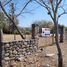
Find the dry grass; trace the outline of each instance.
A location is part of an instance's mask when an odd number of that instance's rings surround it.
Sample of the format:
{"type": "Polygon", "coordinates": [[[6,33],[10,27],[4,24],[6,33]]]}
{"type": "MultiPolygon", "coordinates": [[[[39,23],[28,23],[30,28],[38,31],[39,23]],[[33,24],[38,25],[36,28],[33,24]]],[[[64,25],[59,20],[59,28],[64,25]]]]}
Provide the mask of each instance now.
{"type": "MultiPolygon", "coordinates": [[[[10,34],[4,34],[3,37],[3,41],[8,41],[6,42],[10,41],[13,41],[14,39],[14,35],[10,34]]],[[[20,35],[16,35],[16,40],[22,40],[22,39],[20,35]]]]}
{"type": "Polygon", "coordinates": [[[39,46],[45,46],[52,45],[54,42],[53,37],[39,37],[39,46]]]}
{"type": "MultiPolygon", "coordinates": [[[[39,48],[41,46],[45,46],[52,45],[54,42],[53,37],[39,37],[38,44],[39,48]]],[[[9,34],[4,34],[3,37],[3,41],[9,42],[10,41],[14,41],[14,35],[11,34],[7,35],[9,34]]],[[[15,35],[16,37],[17,42],[18,40],[22,40],[21,36],[19,35],[15,35]]],[[[26,35],[26,37],[25,35],[26,39],[30,39],[31,37],[31,35],[26,35]]]]}

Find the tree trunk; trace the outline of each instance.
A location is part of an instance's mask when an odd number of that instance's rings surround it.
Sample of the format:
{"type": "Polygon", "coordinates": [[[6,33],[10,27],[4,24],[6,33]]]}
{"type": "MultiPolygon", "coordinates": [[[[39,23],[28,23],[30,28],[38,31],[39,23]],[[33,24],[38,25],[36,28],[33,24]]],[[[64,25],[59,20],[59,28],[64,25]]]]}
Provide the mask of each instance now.
{"type": "Polygon", "coordinates": [[[58,54],[58,67],[63,67],[63,62],[62,53],[59,43],[58,39],[59,40],[58,36],[59,38],[58,33],[59,35],[58,30],[58,22],[55,22],[55,31],[56,29],[55,35],[56,33],[55,39],[57,48],[58,54]]]}

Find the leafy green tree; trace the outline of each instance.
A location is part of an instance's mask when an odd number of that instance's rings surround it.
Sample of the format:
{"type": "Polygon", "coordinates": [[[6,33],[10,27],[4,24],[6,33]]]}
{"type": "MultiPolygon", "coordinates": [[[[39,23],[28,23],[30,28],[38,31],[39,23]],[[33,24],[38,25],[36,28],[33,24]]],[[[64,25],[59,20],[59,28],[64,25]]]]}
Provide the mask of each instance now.
{"type": "MultiPolygon", "coordinates": [[[[13,33],[13,31],[14,27],[13,29],[13,24],[11,22],[3,13],[4,12],[0,12],[0,29],[2,29],[4,33],[9,33],[7,34],[12,33],[13,33]]],[[[15,17],[16,23],[16,25],[18,25],[18,21],[15,17]]],[[[16,29],[14,30],[15,32],[16,33],[18,31],[15,31],[16,29]]]]}
{"type": "Polygon", "coordinates": [[[2,11],[0,11],[0,30],[1,28],[4,32],[4,29],[6,29],[6,18],[2,11]]]}
{"type": "Polygon", "coordinates": [[[65,31],[67,31],[67,25],[65,28],[65,31]]]}
{"type": "Polygon", "coordinates": [[[32,31],[30,27],[26,27],[25,30],[25,34],[31,34],[32,31]]]}

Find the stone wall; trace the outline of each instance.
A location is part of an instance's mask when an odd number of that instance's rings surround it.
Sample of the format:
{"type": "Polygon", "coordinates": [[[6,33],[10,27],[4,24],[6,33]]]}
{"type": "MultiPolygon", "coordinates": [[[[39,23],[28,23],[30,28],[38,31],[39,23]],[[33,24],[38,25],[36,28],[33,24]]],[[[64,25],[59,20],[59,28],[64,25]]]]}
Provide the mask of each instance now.
{"type": "MultiPolygon", "coordinates": [[[[10,64],[11,63],[11,60],[17,60],[17,61],[22,61],[24,57],[26,57],[27,55],[31,55],[32,53],[36,52],[38,46],[38,43],[36,39],[30,39],[30,40],[27,40],[27,39],[26,40],[22,40],[22,41],[3,42],[3,46],[2,46],[2,63],[3,63],[3,67],[5,67],[4,65],[8,65],[8,66],[6,66],[6,67],[11,67],[9,65],[12,65],[10,64]]],[[[13,62],[13,61],[12,61],[13,62]]],[[[12,64],[13,64],[13,63],[12,64]]]]}

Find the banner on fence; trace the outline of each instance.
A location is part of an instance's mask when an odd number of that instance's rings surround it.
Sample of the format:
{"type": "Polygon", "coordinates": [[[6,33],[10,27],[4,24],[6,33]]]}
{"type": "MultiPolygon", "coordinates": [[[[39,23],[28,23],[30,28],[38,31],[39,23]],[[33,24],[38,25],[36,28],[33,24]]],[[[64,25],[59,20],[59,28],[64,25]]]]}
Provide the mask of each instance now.
{"type": "Polygon", "coordinates": [[[40,35],[45,36],[47,37],[50,36],[50,28],[42,28],[42,34],[40,35]]]}

